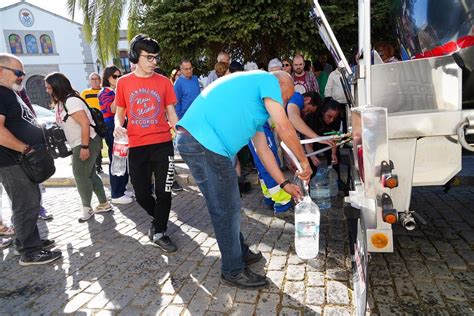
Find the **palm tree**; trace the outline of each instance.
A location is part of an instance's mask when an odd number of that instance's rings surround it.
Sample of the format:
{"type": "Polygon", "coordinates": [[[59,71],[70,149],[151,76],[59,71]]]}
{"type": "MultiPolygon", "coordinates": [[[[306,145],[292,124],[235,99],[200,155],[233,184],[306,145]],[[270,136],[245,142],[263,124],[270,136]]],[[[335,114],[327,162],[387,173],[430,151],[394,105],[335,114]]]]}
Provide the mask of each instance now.
{"type": "Polygon", "coordinates": [[[111,57],[118,57],[118,50],[119,32],[122,16],[128,4],[128,38],[130,39],[137,33],[139,8],[142,4],[142,0],[67,0],[67,7],[70,15],[74,20],[74,15],[77,10],[81,11],[84,17],[83,24],[83,30],[86,40],[90,43],[95,42],[96,46],[96,50],[101,64],[104,66],[111,57]]]}

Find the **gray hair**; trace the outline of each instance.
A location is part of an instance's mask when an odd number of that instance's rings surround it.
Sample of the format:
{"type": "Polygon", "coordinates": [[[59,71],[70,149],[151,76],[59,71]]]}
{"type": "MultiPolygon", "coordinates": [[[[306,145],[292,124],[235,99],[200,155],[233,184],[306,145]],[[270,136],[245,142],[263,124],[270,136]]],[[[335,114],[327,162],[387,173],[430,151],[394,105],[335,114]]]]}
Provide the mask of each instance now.
{"type": "Polygon", "coordinates": [[[254,62],[247,62],[244,66],[244,70],[246,71],[257,70],[259,69],[257,64],[254,62]]]}
{"type": "Polygon", "coordinates": [[[269,72],[271,68],[279,68],[280,71],[282,69],[282,65],[281,61],[277,58],[273,58],[273,59],[269,61],[268,66],[267,70],[268,68],[269,72]]]}
{"type": "Polygon", "coordinates": [[[20,62],[21,64],[21,60],[16,56],[12,54],[6,53],[0,53],[0,65],[10,65],[13,60],[16,60],[20,62]]]}
{"type": "Polygon", "coordinates": [[[89,75],[88,79],[89,77],[89,81],[90,80],[93,78],[91,77],[95,75],[98,76],[100,80],[101,78],[101,77],[97,72],[93,72],[89,75]]]}

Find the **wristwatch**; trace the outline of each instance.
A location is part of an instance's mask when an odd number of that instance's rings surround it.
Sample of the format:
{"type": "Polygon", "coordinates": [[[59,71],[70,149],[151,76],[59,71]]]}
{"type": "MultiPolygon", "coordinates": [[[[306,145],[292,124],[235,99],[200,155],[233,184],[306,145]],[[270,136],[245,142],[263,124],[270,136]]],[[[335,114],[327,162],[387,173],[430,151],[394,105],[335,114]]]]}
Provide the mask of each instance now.
{"type": "Polygon", "coordinates": [[[81,145],[81,149],[89,149],[89,145],[82,145],[81,143],[80,147],[81,145]]]}

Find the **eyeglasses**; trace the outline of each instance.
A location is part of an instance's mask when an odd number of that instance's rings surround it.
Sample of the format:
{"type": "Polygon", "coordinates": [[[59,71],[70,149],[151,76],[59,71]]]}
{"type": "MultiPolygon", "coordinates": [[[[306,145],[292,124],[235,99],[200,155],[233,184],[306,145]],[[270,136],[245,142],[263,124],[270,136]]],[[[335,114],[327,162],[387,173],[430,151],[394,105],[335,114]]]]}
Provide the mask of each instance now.
{"type": "Polygon", "coordinates": [[[291,64],[283,63],[283,67],[289,67],[290,65],[291,64]]]}
{"type": "Polygon", "coordinates": [[[117,75],[113,74],[112,77],[113,79],[117,79],[121,77],[121,75],[117,75]]]}
{"type": "Polygon", "coordinates": [[[152,55],[139,55],[146,58],[148,62],[153,62],[155,60],[158,64],[159,58],[159,57],[157,54],[156,56],[152,55]]]}
{"type": "Polygon", "coordinates": [[[12,71],[15,75],[15,76],[19,78],[22,77],[26,75],[23,71],[11,68],[4,66],[0,66],[2,68],[12,71]]]}
{"type": "Polygon", "coordinates": [[[93,77],[93,78],[90,79],[92,80],[99,80],[101,79],[97,77],[93,77]]]}
{"type": "Polygon", "coordinates": [[[190,68],[181,68],[180,67],[181,71],[186,71],[193,70],[193,67],[188,67],[190,68]]]}

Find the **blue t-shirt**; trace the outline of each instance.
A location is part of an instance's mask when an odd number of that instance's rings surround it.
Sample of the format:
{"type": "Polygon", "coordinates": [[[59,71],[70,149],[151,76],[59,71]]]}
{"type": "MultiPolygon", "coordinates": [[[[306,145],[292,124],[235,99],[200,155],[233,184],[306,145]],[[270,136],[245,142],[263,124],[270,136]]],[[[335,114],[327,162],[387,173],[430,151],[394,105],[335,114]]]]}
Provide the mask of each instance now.
{"type": "Polygon", "coordinates": [[[174,90],[176,95],[177,101],[175,108],[178,118],[181,119],[189,107],[195,99],[200,93],[200,89],[199,82],[195,75],[188,79],[182,75],[176,81],[174,86],[174,90]]]}
{"type": "Polygon", "coordinates": [[[304,98],[302,94],[298,92],[295,92],[288,102],[288,106],[290,104],[294,104],[298,107],[300,111],[304,108],[304,98]]]}
{"type": "Polygon", "coordinates": [[[209,150],[221,155],[231,158],[254,136],[257,131],[261,131],[269,116],[264,104],[264,98],[270,98],[279,103],[283,104],[280,86],[276,77],[272,74],[264,71],[257,70],[246,72],[238,72],[221,78],[205,88],[192,104],[178,124],[187,130],[202,145],[209,150]]]}

